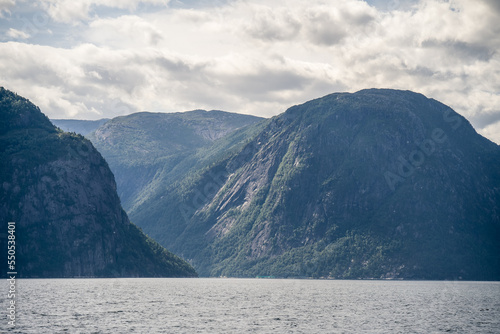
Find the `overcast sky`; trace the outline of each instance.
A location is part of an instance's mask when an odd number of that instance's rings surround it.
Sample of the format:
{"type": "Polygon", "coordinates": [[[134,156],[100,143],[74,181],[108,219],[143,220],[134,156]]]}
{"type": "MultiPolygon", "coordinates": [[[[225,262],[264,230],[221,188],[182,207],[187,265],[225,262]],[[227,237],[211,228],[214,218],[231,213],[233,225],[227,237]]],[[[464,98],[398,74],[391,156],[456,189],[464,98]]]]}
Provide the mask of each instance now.
{"type": "Polygon", "coordinates": [[[334,92],[353,92],[366,88],[391,88],[412,90],[441,101],[469,119],[478,132],[500,144],[500,0],[331,0],[243,1],[221,0],[42,0],[38,1],[0,0],[0,85],[30,99],[50,118],[96,119],[127,114],[138,111],[183,111],[195,109],[216,109],[268,117],[281,113],[293,105],[334,92]]]}

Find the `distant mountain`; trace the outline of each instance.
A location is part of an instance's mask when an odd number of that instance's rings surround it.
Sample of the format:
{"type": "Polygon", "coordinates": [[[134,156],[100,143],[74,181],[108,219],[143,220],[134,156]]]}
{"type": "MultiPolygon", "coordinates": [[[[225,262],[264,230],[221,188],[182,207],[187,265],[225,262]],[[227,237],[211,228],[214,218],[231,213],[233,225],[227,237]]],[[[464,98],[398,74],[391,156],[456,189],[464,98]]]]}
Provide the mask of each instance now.
{"type": "MultiPolygon", "coordinates": [[[[1,251],[7,255],[7,222],[15,222],[16,260],[17,277],[83,277],[196,276],[194,269],[188,264],[162,247],[144,234],[134,225],[130,223],[120,204],[113,175],[105,161],[88,140],[79,135],[67,133],[55,128],[46,116],[29,101],[7,90],[0,87],[0,185],[1,251]]],[[[7,273],[5,260],[1,276],[7,273]]]]}
{"type": "MultiPolygon", "coordinates": [[[[165,187],[159,181],[152,196],[135,202],[132,214],[136,223],[165,246],[190,260],[201,275],[303,277],[439,279],[500,280],[500,147],[476,133],[467,120],[442,103],[408,91],[370,89],[351,94],[337,93],[290,108],[285,113],[260,123],[231,142],[228,155],[203,155],[206,162],[165,187]]],[[[102,150],[105,158],[126,159],[132,152],[152,161],[158,156],[157,148],[134,145],[117,139],[114,146],[122,145],[123,155],[117,149],[114,156],[102,150]]],[[[179,137],[178,141],[165,141],[164,145],[179,147],[178,152],[161,161],[173,167],[189,136],[179,137]]],[[[122,126],[124,136],[131,137],[128,127],[122,126]]],[[[103,141],[107,136],[105,131],[97,133],[103,141]]],[[[138,182],[131,175],[130,183],[138,182]]],[[[153,128],[152,133],[162,132],[153,128]]]]}
{"type": "MultiPolygon", "coordinates": [[[[181,113],[158,113],[142,112],[112,119],[101,126],[93,133],[88,136],[100,153],[104,156],[115,176],[122,205],[133,218],[135,208],[142,203],[156,196],[157,191],[168,186],[182,177],[195,166],[200,166],[207,161],[202,157],[214,150],[221,154],[226,154],[232,143],[223,142],[232,135],[235,131],[260,122],[263,118],[214,110],[210,111],[195,110],[181,113]],[[219,147],[211,149],[215,143],[219,143],[219,147]]],[[[240,136],[233,140],[241,140],[240,136]]]]}
{"type": "Polygon", "coordinates": [[[104,118],[106,119],[94,120],[85,120],[63,119],[51,119],[51,122],[57,127],[64,131],[69,132],[74,132],[83,136],[86,136],[93,132],[98,128],[110,119],[104,118]]]}

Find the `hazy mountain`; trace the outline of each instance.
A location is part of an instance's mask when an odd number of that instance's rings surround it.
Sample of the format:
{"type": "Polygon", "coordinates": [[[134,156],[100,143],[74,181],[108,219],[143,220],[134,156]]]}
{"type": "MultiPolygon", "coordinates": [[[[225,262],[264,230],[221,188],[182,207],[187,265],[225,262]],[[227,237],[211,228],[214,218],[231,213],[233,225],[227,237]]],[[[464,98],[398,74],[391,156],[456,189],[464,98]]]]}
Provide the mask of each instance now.
{"type": "MultiPolygon", "coordinates": [[[[79,135],[67,133],[55,128],[40,110],[26,99],[0,87],[0,158],[2,162],[0,169],[0,217],[2,229],[1,245],[2,253],[7,255],[7,222],[15,222],[16,268],[19,277],[66,277],[85,276],[108,277],[131,276],[196,276],[195,272],[191,266],[165,249],[142,233],[136,226],[130,223],[120,204],[113,175],[105,161],[88,140],[79,135]]],[[[10,270],[3,270],[3,275],[10,270]]]]}
{"type": "Polygon", "coordinates": [[[85,120],[63,119],[51,119],[51,122],[56,126],[62,130],[68,132],[74,132],[81,135],[86,136],[93,132],[98,128],[110,119],[90,120],[85,120]]]}
{"type": "MultiPolygon", "coordinates": [[[[134,221],[164,245],[191,261],[201,275],[253,276],[258,275],[359,278],[464,279],[500,279],[500,147],[476,133],[467,120],[443,104],[413,92],[372,89],[351,94],[345,93],[332,94],[289,109],[284,113],[264,122],[232,143],[232,153],[195,169],[169,186],[158,186],[153,196],[137,203],[133,210],[134,221]]],[[[124,145],[124,155],[111,158],[126,159],[129,151],[140,148],[116,140],[113,145],[124,145]]],[[[145,158],[150,156],[154,147],[142,147],[145,158]]],[[[188,137],[169,144],[180,148],[188,137]]],[[[175,166],[175,153],[167,163],[175,166]]]]}
{"type": "Polygon", "coordinates": [[[129,214],[133,214],[135,208],[141,203],[154,197],[159,188],[163,189],[186,174],[193,167],[202,165],[206,160],[202,157],[207,153],[213,153],[211,148],[216,141],[220,146],[212,150],[225,154],[232,143],[220,143],[237,130],[263,120],[258,117],[218,111],[195,110],[181,113],[157,113],[143,112],[115,118],[107,122],[88,137],[99,151],[104,156],[115,176],[122,204],[129,214]]]}

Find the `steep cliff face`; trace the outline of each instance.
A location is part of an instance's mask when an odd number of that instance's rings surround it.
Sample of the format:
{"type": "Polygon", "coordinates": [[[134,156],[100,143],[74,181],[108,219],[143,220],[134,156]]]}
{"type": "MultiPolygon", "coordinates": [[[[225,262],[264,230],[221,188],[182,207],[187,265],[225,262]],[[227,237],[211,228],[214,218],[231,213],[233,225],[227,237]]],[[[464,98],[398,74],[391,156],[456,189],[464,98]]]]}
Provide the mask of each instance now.
{"type": "Polygon", "coordinates": [[[477,134],[467,120],[439,102],[408,91],[380,90],[366,90],[351,94],[334,94],[290,108],[287,112],[272,119],[260,133],[238,153],[187,178],[170,194],[150,208],[163,208],[164,222],[146,228],[161,242],[193,262],[201,274],[247,276],[264,275],[356,278],[360,277],[434,279],[500,279],[500,147],[477,134]]]}
{"type": "MultiPolygon", "coordinates": [[[[17,267],[20,277],[64,277],[87,276],[107,277],[152,276],[196,276],[193,269],[181,259],[168,252],[130,223],[120,204],[113,175],[105,161],[88,140],[79,135],[66,133],[56,129],[39,109],[26,100],[0,87],[0,109],[1,117],[0,128],[1,154],[0,180],[2,187],[0,191],[0,214],[2,233],[7,232],[7,221],[16,222],[17,267]]],[[[2,237],[2,250],[6,247],[6,237],[2,237]]]]}

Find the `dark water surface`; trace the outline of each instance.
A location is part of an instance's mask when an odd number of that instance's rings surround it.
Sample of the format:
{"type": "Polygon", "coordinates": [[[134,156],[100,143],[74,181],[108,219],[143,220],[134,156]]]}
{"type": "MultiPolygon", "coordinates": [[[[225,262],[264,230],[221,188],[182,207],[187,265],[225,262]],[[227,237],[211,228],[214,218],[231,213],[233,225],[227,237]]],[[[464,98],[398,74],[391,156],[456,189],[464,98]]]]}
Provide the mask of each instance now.
{"type": "Polygon", "coordinates": [[[6,280],[2,283],[0,331],[16,333],[500,333],[500,282],[379,281],[354,281],[250,279],[138,279],[49,279],[17,280],[16,310],[17,324],[14,330],[8,330],[6,311],[8,286],[6,280]]]}

